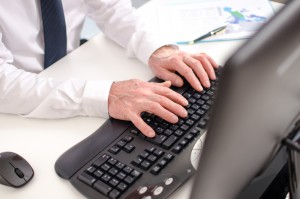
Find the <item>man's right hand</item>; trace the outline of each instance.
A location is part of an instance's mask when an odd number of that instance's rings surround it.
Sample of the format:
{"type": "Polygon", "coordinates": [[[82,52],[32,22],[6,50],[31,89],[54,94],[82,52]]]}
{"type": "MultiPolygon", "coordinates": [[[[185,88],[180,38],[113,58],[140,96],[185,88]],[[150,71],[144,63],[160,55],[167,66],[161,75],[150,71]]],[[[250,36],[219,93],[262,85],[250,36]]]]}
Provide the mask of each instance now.
{"type": "Polygon", "coordinates": [[[130,121],[145,135],[149,137],[154,137],[155,133],[153,129],[147,124],[144,121],[141,117],[141,112],[146,112],[154,114],[171,123],[175,123],[178,122],[178,116],[183,118],[187,116],[187,110],[183,107],[188,105],[188,101],[181,95],[170,89],[171,84],[170,80],[162,83],[145,82],[140,80],[133,79],[135,80],[130,80],[115,82],[112,84],[109,95],[108,104],[108,111],[110,116],[117,119],[130,121]]]}

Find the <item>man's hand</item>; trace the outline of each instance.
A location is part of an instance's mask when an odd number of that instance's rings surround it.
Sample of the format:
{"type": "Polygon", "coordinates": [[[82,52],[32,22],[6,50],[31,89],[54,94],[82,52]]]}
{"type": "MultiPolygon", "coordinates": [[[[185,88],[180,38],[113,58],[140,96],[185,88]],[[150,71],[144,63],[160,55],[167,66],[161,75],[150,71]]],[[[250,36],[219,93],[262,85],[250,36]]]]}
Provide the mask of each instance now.
{"type": "Polygon", "coordinates": [[[207,55],[203,53],[194,54],[190,54],[179,50],[177,46],[168,45],[160,48],[155,51],[151,56],[149,60],[149,65],[152,70],[157,77],[161,79],[171,81],[172,85],[179,87],[183,85],[183,80],[176,72],[183,76],[191,85],[195,89],[198,91],[202,91],[203,87],[210,87],[210,79],[213,80],[217,77],[216,76],[213,68],[217,68],[218,66],[212,58],[207,55]]]}
{"type": "Polygon", "coordinates": [[[144,134],[149,137],[155,136],[155,132],[150,126],[145,123],[141,117],[141,113],[144,112],[152,113],[171,123],[175,123],[178,122],[178,117],[187,117],[187,112],[183,106],[187,106],[188,104],[187,100],[182,96],[169,88],[172,82],[168,81],[161,83],[157,83],[145,82],[138,80],[128,80],[113,83],[110,92],[108,102],[108,107],[109,115],[114,118],[124,120],[128,120],[132,121],[135,126],[144,134]]]}

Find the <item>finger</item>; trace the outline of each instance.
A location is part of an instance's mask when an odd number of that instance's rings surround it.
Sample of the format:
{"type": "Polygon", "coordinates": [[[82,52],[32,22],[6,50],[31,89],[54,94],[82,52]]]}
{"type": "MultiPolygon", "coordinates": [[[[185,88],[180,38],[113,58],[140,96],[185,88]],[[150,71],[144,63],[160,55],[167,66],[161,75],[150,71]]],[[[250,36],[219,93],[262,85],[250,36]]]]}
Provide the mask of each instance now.
{"type": "Polygon", "coordinates": [[[159,78],[165,80],[167,80],[171,81],[172,85],[179,87],[183,86],[184,83],[182,78],[178,75],[173,72],[166,69],[161,69],[159,72],[159,74],[155,75],[159,78]]]}
{"type": "Polygon", "coordinates": [[[161,86],[169,88],[169,86],[170,88],[172,84],[171,81],[165,81],[161,83],[154,83],[158,86],[161,86]]]}
{"type": "Polygon", "coordinates": [[[209,78],[207,74],[199,60],[196,59],[188,55],[186,55],[183,60],[196,74],[200,81],[202,85],[206,87],[210,87],[210,83],[209,78]]]}
{"type": "Polygon", "coordinates": [[[196,76],[194,72],[190,67],[186,65],[186,63],[182,61],[179,61],[175,64],[177,64],[177,67],[174,69],[178,72],[190,83],[192,87],[199,91],[202,91],[203,89],[203,88],[199,80],[196,76]]]}
{"type": "Polygon", "coordinates": [[[185,56],[184,61],[185,63],[191,67],[196,74],[200,80],[201,84],[205,86],[206,87],[210,87],[210,83],[209,78],[207,73],[203,67],[202,63],[198,60],[190,56],[185,56]]]}
{"type": "Polygon", "coordinates": [[[171,89],[163,87],[160,87],[158,86],[153,88],[153,92],[159,95],[164,96],[169,99],[178,104],[183,105],[181,106],[186,106],[188,105],[188,101],[180,94],[176,92],[171,89]]]}
{"type": "Polygon", "coordinates": [[[158,116],[167,121],[171,123],[175,123],[178,122],[178,116],[161,106],[159,103],[152,101],[147,102],[149,103],[144,103],[144,109],[145,111],[153,114],[158,116]]]}
{"type": "MultiPolygon", "coordinates": [[[[174,102],[166,97],[159,95],[154,95],[153,97],[153,101],[155,101],[161,105],[164,108],[181,117],[184,118],[187,116],[187,112],[186,109],[177,103],[174,102]]],[[[180,96],[182,97],[181,94],[180,96]]]]}
{"type": "Polygon", "coordinates": [[[212,59],[209,55],[205,54],[204,54],[212,65],[215,69],[219,67],[219,65],[213,60],[215,59],[212,59]]]}
{"type": "Polygon", "coordinates": [[[138,128],[142,133],[148,137],[154,137],[155,135],[155,131],[148,125],[147,125],[141,117],[135,114],[132,114],[130,117],[130,119],[136,128],[138,128]]]}
{"type": "Polygon", "coordinates": [[[210,61],[209,61],[208,57],[205,56],[205,54],[202,54],[198,55],[194,55],[193,57],[198,60],[199,60],[203,67],[207,73],[210,79],[216,79],[215,71],[214,67],[210,61]]]}

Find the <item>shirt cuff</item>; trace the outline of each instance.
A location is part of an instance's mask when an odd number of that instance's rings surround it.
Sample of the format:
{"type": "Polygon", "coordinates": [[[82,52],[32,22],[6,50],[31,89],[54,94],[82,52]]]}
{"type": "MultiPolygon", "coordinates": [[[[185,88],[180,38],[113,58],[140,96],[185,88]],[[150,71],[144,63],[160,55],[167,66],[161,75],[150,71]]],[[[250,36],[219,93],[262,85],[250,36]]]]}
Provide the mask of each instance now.
{"type": "Polygon", "coordinates": [[[149,34],[146,32],[141,31],[143,32],[139,32],[139,34],[134,36],[129,44],[128,49],[128,56],[131,57],[136,57],[140,60],[145,64],[148,65],[149,59],[152,54],[158,49],[163,46],[168,45],[177,45],[172,41],[157,37],[157,35],[153,34],[149,34]]]}
{"type": "Polygon", "coordinates": [[[99,116],[105,118],[109,118],[108,109],[108,99],[111,86],[113,82],[114,81],[104,80],[90,80],[86,82],[85,90],[83,96],[83,107],[86,112],[88,116],[99,116]]]}

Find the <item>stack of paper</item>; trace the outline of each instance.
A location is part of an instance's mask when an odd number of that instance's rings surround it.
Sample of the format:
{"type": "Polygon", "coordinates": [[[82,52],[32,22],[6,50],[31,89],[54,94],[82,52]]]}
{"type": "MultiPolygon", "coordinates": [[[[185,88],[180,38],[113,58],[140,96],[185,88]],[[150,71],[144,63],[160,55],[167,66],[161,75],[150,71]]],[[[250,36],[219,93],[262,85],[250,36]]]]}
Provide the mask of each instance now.
{"type": "Polygon", "coordinates": [[[203,40],[201,41],[213,41],[228,40],[249,38],[255,33],[260,26],[269,20],[271,16],[273,16],[274,12],[269,1],[267,0],[255,0],[257,1],[249,0],[188,0],[184,1],[174,0],[170,1],[161,1],[160,5],[158,8],[158,19],[160,32],[166,35],[174,41],[180,42],[181,41],[191,41],[208,32],[214,29],[225,25],[227,26],[226,30],[216,35],[203,40]]]}

